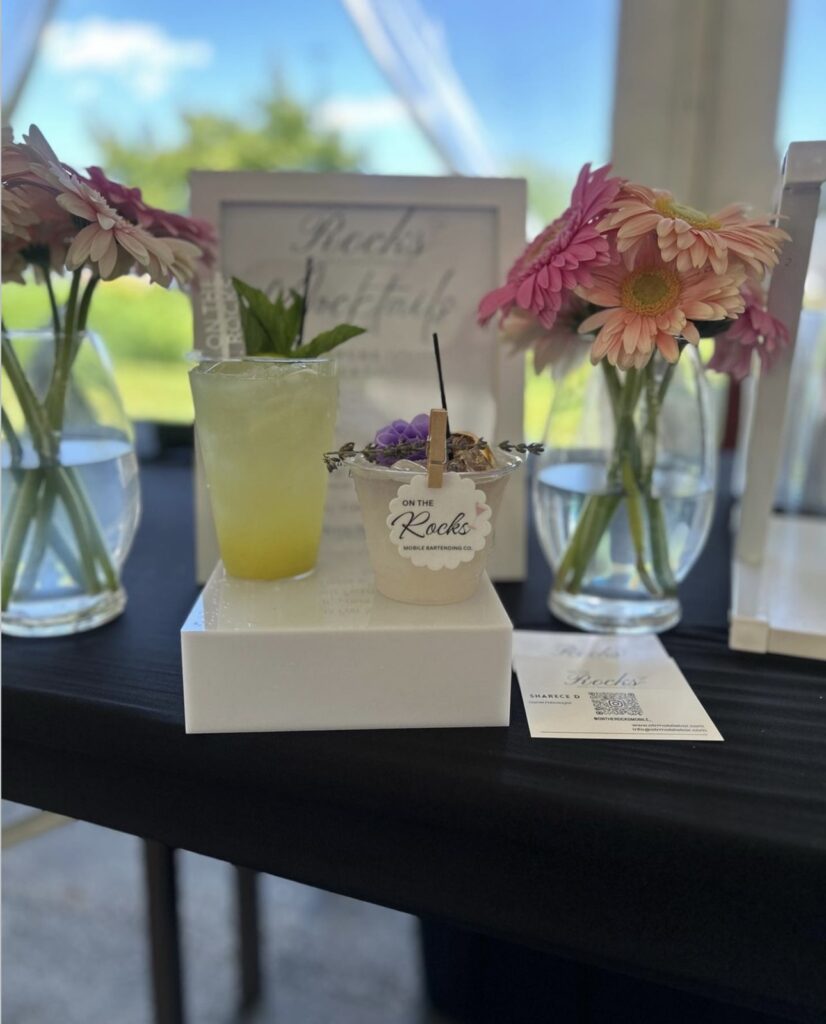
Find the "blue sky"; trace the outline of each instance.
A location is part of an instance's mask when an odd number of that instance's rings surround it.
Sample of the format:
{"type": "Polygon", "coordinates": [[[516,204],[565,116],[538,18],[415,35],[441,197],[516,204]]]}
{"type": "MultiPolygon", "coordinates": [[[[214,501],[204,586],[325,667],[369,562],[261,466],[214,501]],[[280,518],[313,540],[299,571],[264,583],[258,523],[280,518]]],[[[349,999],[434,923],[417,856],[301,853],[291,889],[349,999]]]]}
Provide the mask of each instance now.
{"type": "MultiPolygon", "coordinates": [[[[148,131],[162,138],[175,138],[181,108],[211,109],[242,115],[255,97],[267,91],[274,75],[279,73],[293,92],[319,106],[325,122],[340,126],[349,139],[366,149],[371,170],[402,173],[438,172],[442,166],[399,105],[391,89],[373,63],[339,0],[199,2],[192,0],[62,0],[14,121],[21,127],[35,120],[65,160],[83,165],[97,158],[91,126],[115,126],[126,136],[148,131]]],[[[509,9],[498,0],[418,0],[434,32],[441,37],[489,145],[505,169],[527,157],[571,179],[582,161],[607,159],[618,0],[520,0],[509,9]]],[[[4,45],[13,47],[15,17],[29,0],[7,0],[4,11],[4,45]]]]}
{"type": "MultiPolygon", "coordinates": [[[[126,137],[139,138],[144,132],[169,141],[177,136],[182,109],[216,110],[243,117],[255,97],[266,93],[277,73],[298,96],[315,104],[324,123],[336,126],[367,153],[367,169],[388,173],[434,173],[443,166],[416,129],[372,61],[339,0],[218,0],[141,0],[61,0],[15,119],[18,129],[36,121],[64,159],[80,166],[97,161],[93,127],[115,128],[126,137]]],[[[608,159],[618,0],[417,0],[435,36],[442,40],[487,144],[504,173],[527,159],[570,181],[582,162],[608,159]]],[[[826,135],[822,65],[826,44],[826,1],[792,0],[785,75],[777,142],[826,135]]],[[[7,0],[3,13],[4,65],[13,72],[20,19],[41,0],[7,0]]]]}
{"type": "Polygon", "coordinates": [[[822,0],[791,0],[784,66],[784,80],[779,112],[777,137],[779,149],[784,150],[790,141],[819,140],[826,138],[826,75],[824,71],[824,59],[826,55],[826,2],[822,0]]]}

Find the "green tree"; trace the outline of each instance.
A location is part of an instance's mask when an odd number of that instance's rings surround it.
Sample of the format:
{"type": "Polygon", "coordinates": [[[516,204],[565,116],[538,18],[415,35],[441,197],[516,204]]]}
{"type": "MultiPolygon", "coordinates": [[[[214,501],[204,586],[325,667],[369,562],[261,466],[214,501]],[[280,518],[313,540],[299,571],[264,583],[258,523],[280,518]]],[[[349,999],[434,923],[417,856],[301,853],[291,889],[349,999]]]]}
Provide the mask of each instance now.
{"type": "Polygon", "coordinates": [[[569,203],[573,178],[567,182],[564,176],[541,162],[528,158],[523,158],[514,162],[509,171],[512,175],[526,178],[528,183],[528,199],[529,211],[541,221],[542,225],[549,223],[560,216],[569,203]]]}
{"type": "Polygon", "coordinates": [[[273,95],[258,102],[254,116],[246,121],[222,115],[191,111],[182,114],[183,139],[176,145],[159,145],[150,138],[126,141],[112,130],[99,131],[96,136],[105,170],[112,178],[141,187],[147,202],[170,210],[185,211],[188,201],[187,175],[191,169],[222,170],[292,170],[325,171],[358,170],[361,154],[343,144],[338,132],[320,127],[313,111],[300,103],[281,86],[277,86],[273,95]]]}

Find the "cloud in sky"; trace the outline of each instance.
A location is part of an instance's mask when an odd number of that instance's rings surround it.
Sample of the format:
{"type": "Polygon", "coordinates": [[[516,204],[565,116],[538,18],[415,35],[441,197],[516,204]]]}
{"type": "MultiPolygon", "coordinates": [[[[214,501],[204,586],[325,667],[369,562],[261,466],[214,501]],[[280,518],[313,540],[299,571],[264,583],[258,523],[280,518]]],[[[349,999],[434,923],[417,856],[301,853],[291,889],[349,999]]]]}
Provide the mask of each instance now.
{"type": "Polygon", "coordinates": [[[371,129],[409,123],[410,117],[403,103],[396,97],[391,94],[378,94],[373,96],[359,97],[342,95],[332,97],[321,105],[319,115],[322,124],[326,127],[343,131],[371,129]]]}
{"type": "Polygon", "coordinates": [[[213,58],[213,46],[206,40],[173,38],[161,25],[146,21],[119,21],[102,18],[86,18],[74,22],[60,21],[51,24],[44,33],[43,54],[46,63],[59,72],[87,77],[91,73],[115,76],[122,80],[139,98],[152,99],[162,95],[169,89],[172,77],[181,70],[204,68],[213,58]]]}

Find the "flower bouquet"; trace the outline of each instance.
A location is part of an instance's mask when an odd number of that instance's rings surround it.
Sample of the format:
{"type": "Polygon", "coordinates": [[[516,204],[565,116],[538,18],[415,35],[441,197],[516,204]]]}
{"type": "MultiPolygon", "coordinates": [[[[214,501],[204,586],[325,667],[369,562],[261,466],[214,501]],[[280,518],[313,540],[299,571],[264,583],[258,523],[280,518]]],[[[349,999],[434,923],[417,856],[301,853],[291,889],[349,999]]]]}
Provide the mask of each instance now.
{"type": "MultiPolygon", "coordinates": [[[[788,236],[766,217],[752,217],[737,203],[710,215],[680,203],[670,193],[609,176],[608,166],[593,172],[587,164],[578,176],[568,209],[533,240],[510,270],[505,284],[484,296],[479,305],[479,322],[486,323],[498,314],[501,335],[517,349],[533,348],[536,372],[549,367],[559,381],[582,377],[572,371],[588,349],[581,338],[589,339],[591,363],[600,367],[598,402],[580,413],[578,445],[552,443],[535,486],[535,509],[541,539],[555,571],[550,608],[562,619],[590,629],[662,630],[680,618],[675,586],[697,558],[710,523],[715,443],[697,348],[702,336],[716,338],[711,367],[740,378],[749,372],[755,354],[768,369],[788,340],[786,329],[767,312],[763,284],[788,236]]],[[[574,412],[563,382],[557,389],[557,402],[566,403],[569,425],[574,412]]]]}
{"type": "Polygon", "coordinates": [[[136,525],[139,505],[131,432],[115,388],[105,353],[86,329],[92,300],[99,282],[132,273],[144,274],[164,287],[175,281],[184,286],[196,274],[200,261],[210,259],[216,241],[208,224],[150,207],[143,202],[140,191],[112,182],[95,166],[84,175],[62,163],[34,125],[19,144],[4,134],[2,157],[2,279],[22,283],[33,278],[44,284],[52,313],[49,328],[33,333],[2,331],[2,362],[5,380],[3,419],[3,548],[2,589],[3,629],[25,635],[54,635],[91,628],[118,615],[126,600],[118,576],[136,525]],[[53,287],[52,274],[70,273],[68,299],[61,309],[53,287]]]}

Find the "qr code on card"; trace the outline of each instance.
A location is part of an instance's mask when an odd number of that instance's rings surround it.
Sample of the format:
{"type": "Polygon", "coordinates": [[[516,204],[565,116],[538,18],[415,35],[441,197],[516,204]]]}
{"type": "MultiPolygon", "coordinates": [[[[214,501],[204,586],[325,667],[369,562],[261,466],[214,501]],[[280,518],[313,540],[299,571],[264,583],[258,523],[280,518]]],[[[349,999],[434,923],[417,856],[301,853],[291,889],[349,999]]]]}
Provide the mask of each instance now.
{"type": "Polygon", "coordinates": [[[590,697],[597,717],[605,716],[620,717],[642,716],[642,709],[635,695],[631,693],[614,693],[598,694],[590,693],[590,697]]]}

